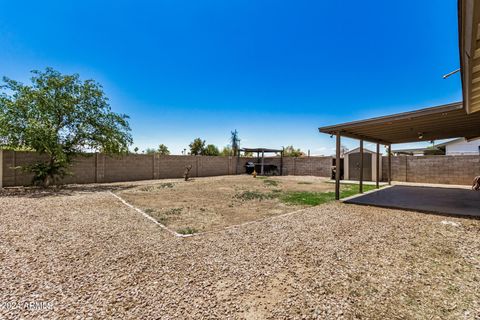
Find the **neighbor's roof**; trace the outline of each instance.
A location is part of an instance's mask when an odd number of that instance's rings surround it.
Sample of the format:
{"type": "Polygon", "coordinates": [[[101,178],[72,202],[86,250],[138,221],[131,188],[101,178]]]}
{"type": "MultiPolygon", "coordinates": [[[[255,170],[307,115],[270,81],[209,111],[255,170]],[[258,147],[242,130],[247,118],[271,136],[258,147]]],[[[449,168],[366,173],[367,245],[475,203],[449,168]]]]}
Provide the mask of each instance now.
{"type": "Polygon", "coordinates": [[[467,113],[471,113],[480,111],[480,30],[480,0],[458,0],[458,22],[460,63],[463,97],[467,113]]]}
{"type": "Polygon", "coordinates": [[[414,154],[417,153],[422,153],[427,150],[429,149],[427,148],[411,148],[409,149],[400,149],[392,150],[393,153],[410,153],[414,154]]]}
{"type": "Polygon", "coordinates": [[[459,141],[464,141],[464,138],[456,138],[458,139],[454,139],[438,144],[434,146],[438,148],[445,147],[447,145],[454,143],[461,142],[459,141]]]}
{"type": "Polygon", "coordinates": [[[281,152],[284,150],[280,149],[276,149],[260,148],[243,148],[239,151],[250,152],[281,152]]]}
{"type": "MultiPolygon", "coordinates": [[[[357,147],[344,153],[345,154],[358,153],[360,151],[360,147],[357,147]]],[[[364,153],[370,153],[374,154],[377,153],[373,151],[366,148],[363,149],[364,153]]]]}
{"type": "Polygon", "coordinates": [[[414,111],[357,121],[319,128],[319,132],[335,135],[338,131],[342,136],[385,144],[402,143],[420,141],[427,141],[460,137],[472,138],[480,136],[480,113],[467,114],[465,111],[461,102],[422,109],[414,111]]]}

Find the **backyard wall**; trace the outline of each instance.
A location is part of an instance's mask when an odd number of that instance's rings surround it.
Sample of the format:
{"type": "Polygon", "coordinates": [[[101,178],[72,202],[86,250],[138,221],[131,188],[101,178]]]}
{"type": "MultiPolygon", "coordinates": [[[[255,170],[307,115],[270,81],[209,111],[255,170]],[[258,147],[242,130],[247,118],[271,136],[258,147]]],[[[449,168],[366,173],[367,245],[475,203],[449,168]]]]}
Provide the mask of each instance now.
{"type": "MultiPolygon", "coordinates": [[[[227,175],[246,172],[244,166],[248,160],[256,162],[256,158],[241,158],[238,162],[236,157],[202,156],[178,156],[144,155],[132,154],[120,157],[112,157],[101,154],[88,154],[90,155],[75,157],[72,168],[73,175],[65,177],[61,183],[89,183],[112,182],[183,177],[185,166],[192,165],[191,176],[196,177],[227,175]]],[[[20,170],[14,170],[15,167],[28,165],[46,159],[34,152],[0,150],[0,187],[28,185],[32,182],[32,175],[20,170]]],[[[312,157],[308,158],[284,158],[284,175],[304,175],[329,176],[331,157],[312,157]]],[[[273,164],[280,165],[280,158],[279,157],[265,158],[265,164],[273,164]]]]}
{"type": "MultiPolygon", "coordinates": [[[[434,155],[430,156],[400,156],[392,157],[392,181],[428,183],[448,184],[471,185],[474,177],[480,175],[480,156],[457,156],[434,155]]],[[[388,161],[388,157],[383,157],[382,173],[385,181],[387,179],[388,161]]]]}
{"type": "MultiPolygon", "coordinates": [[[[332,157],[314,156],[312,157],[301,157],[303,158],[285,157],[283,159],[283,175],[309,175],[314,176],[329,177],[331,173],[331,169],[332,157]]],[[[265,165],[273,164],[280,168],[280,157],[266,157],[264,161],[265,165]]],[[[243,167],[247,161],[257,162],[257,157],[252,157],[250,158],[240,158],[239,167],[239,172],[245,172],[243,167]]]]}
{"type": "MultiPolygon", "coordinates": [[[[75,158],[71,170],[74,175],[63,178],[63,183],[82,183],[111,182],[182,177],[186,166],[192,164],[191,177],[199,177],[240,174],[245,172],[244,164],[249,161],[256,162],[257,158],[249,158],[241,157],[237,164],[237,157],[189,156],[178,156],[142,155],[132,154],[121,157],[111,157],[100,154],[91,154],[75,158]]],[[[392,157],[392,181],[430,183],[455,184],[470,185],[474,177],[480,175],[480,156],[443,156],[404,156],[392,157]]],[[[0,150],[0,187],[27,185],[31,183],[32,175],[12,168],[37,162],[45,158],[33,152],[13,151],[0,150]]],[[[284,166],[283,175],[309,175],[325,177],[330,177],[332,157],[304,157],[300,158],[284,157],[283,162],[284,166]]],[[[265,164],[272,164],[280,166],[280,157],[265,157],[265,164]]],[[[387,177],[387,157],[382,157],[382,173],[385,181],[387,177]]]]}

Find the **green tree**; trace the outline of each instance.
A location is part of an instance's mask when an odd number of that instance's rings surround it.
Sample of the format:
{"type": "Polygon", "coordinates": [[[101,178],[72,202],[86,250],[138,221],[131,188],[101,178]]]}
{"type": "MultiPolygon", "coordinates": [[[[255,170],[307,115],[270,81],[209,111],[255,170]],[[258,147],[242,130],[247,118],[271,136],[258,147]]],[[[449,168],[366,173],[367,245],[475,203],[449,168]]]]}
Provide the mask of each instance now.
{"type": "Polygon", "coordinates": [[[296,149],[291,145],[284,148],[284,156],[289,157],[299,157],[304,156],[304,154],[300,149],[296,149]]]}
{"type": "Polygon", "coordinates": [[[204,149],[202,153],[202,155],[209,156],[218,156],[220,155],[220,151],[219,150],[215,145],[211,144],[208,144],[204,149]]]}
{"type": "Polygon", "coordinates": [[[110,154],[128,153],[128,147],[132,142],[128,120],[128,116],[112,112],[101,85],[92,80],[81,81],[78,74],[64,75],[49,67],[45,71],[32,71],[31,85],[25,85],[17,81],[4,77],[4,85],[0,86],[0,148],[24,148],[36,151],[47,156],[48,160],[22,168],[34,173],[34,183],[47,186],[69,173],[69,169],[73,156],[88,151],[99,151],[110,154]]]}
{"type": "Polygon", "coordinates": [[[340,153],[341,157],[345,157],[344,156],[349,150],[345,145],[341,145],[340,149],[340,153]]]}
{"type": "Polygon", "coordinates": [[[231,156],[233,155],[233,151],[231,147],[229,146],[225,146],[220,153],[220,155],[225,156],[231,156]]]}
{"type": "Polygon", "coordinates": [[[237,131],[236,129],[233,131],[231,131],[230,143],[233,154],[235,157],[237,154],[238,151],[239,153],[240,141],[239,136],[237,131]]]}
{"type": "Polygon", "coordinates": [[[205,140],[199,139],[201,138],[195,138],[193,142],[189,144],[190,152],[191,155],[200,155],[202,154],[205,147],[205,140]]]}
{"type": "Polygon", "coordinates": [[[143,153],[147,154],[148,155],[154,154],[158,151],[156,149],[152,148],[148,148],[146,149],[145,149],[143,153]]]}
{"type": "Polygon", "coordinates": [[[161,155],[170,155],[170,152],[167,146],[163,144],[160,144],[158,148],[158,151],[157,152],[161,155]]]}

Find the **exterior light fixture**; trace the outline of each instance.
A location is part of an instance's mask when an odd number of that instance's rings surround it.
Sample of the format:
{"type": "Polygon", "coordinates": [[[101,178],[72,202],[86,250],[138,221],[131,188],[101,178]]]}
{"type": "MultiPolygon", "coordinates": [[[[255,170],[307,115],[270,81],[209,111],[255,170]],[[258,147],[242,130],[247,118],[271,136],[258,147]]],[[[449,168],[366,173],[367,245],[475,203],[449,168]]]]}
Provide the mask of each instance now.
{"type": "Polygon", "coordinates": [[[423,139],[423,133],[421,132],[418,133],[418,138],[419,140],[423,139]]]}
{"type": "Polygon", "coordinates": [[[460,71],[461,69],[459,68],[455,70],[444,75],[443,76],[443,77],[441,78],[446,79],[452,75],[460,71]]]}

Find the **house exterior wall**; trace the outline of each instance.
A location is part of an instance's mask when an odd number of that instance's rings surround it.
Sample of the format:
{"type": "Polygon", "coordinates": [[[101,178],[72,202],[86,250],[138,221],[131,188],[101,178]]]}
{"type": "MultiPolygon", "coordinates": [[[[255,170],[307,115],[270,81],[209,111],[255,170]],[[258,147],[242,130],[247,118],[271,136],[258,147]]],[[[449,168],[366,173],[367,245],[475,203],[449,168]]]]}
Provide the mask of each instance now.
{"type": "Polygon", "coordinates": [[[480,153],[480,139],[477,139],[469,142],[464,139],[460,140],[454,141],[445,145],[446,151],[446,155],[479,155],[480,153]]]}

